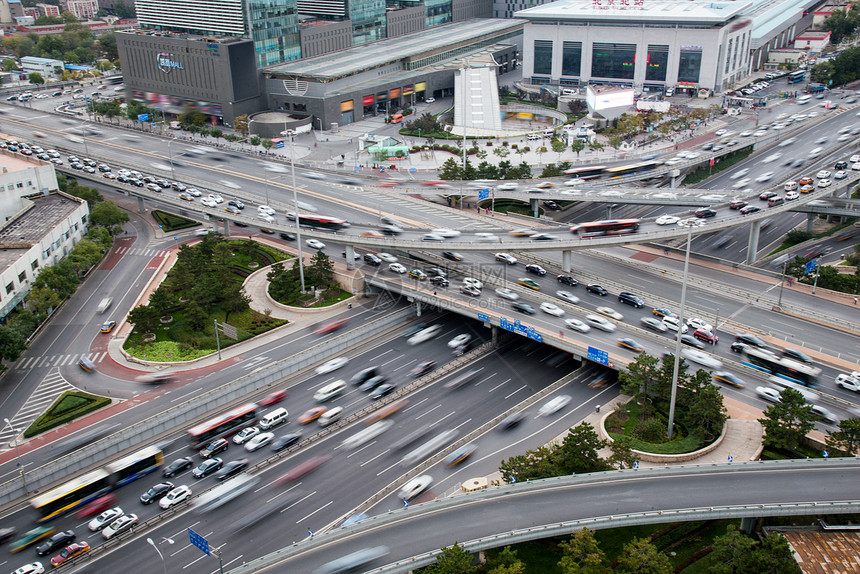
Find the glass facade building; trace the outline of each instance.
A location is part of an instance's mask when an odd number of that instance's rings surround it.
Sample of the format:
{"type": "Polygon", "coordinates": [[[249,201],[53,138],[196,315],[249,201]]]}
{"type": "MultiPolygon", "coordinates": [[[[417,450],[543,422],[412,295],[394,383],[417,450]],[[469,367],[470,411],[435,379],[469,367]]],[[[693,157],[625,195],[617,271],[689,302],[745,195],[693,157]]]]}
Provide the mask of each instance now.
{"type": "Polygon", "coordinates": [[[544,74],[548,75],[552,73],[553,42],[548,40],[535,40],[534,45],[534,74],[544,74]]]}
{"type": "Polygon", "coordinates": [[[626,80],[633,80],[635,71],[635,64],[636,44],[622,44],[594,43],[592,51],[592,62],[591,73],[592,77],[626,80]]]}
{"type": "Polygon", "coordinates": [[[301,57],[301,52],[297,11],[297,4],[295,0],[247,0],[248,18],[250,24],[251,38],[254,42],[257,65],[261,67],[297,59],[301,57]]]}
{"type": "Polygon", "coordinates": [[[577,77],[581,75],[582,46],[582,42],[563,42],[562,55],[562,76],[572,76],[577,77]]]}
{"type": "Polygon", "coordinates": [[[678,82],[686,82],[694,84],[699,84],[702,56],[702,47],[698,46],[685,46],[680,49],[680,54],[678,74],[678,82]]]}
{"type": "Polygon", "coordinates": [[[348,0],[348,15],[353,27],[353,44],[358,45],[386,38],[386,5],[385,0],[348,0]]]}
{"type": "Polygon", "coordinates": [[[648,49],[646,65],[646,81],[655,81],[662,82],[666,81],[669,56],[669,45],[649,45],[648,49]]]}

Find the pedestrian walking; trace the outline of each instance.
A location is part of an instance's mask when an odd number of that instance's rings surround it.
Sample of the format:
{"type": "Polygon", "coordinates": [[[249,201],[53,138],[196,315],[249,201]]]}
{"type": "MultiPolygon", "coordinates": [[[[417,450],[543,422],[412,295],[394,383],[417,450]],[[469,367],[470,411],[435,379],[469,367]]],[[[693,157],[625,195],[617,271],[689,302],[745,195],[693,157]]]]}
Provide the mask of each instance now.
{"type": "Polygon", "coordinates": [[[853,300],[855,306],[858,305],[858,297],[854,295],[853,300]]]}

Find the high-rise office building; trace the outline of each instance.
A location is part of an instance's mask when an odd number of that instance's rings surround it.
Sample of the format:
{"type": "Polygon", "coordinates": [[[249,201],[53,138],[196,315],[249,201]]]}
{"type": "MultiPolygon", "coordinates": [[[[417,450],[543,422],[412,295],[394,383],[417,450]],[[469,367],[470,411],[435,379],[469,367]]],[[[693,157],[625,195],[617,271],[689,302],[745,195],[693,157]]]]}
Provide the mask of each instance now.
{"type": "Polygon", "coordinates": [[[260,67],[301,58],[297,6],[296,0],[136,0],[135,4],[139,22],[143,28],[203,35],[235,36],[253,39],[257,65],[260,67]]]}
{"type": "Polygon", "coordinates": [[[352,39],[354,46],[386,38],[386,0],[298,0],[298,9],[300,13],[316,16],[323,19],[337,21],[349,20],[352,25],[352,39]]]}

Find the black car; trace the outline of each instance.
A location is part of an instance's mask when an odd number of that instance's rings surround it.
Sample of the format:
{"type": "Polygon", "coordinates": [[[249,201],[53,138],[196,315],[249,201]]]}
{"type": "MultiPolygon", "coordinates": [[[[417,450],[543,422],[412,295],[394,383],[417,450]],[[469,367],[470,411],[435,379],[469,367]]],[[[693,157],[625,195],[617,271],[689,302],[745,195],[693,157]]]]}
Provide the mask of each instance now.
{"type": "Polygon", "coordinates": [[[703,208],[694,212],[695,217],[700,218],[710,218],[716,216],[716,211],[712,209],[708,208],[703,208]]]}
{"type": "Polygon", "coordinates": [[[295,432],[283,436],[273,441],[272,446],[273,451],[277,452],[286,448],[297,442],[301,439],[301,432],[295,432]]]}
{"type": "Polygon", "coordinates": [[[837,161],[834,166],[836,170],[844,170],[848,168],[848,163],[845,161],[837,161]]]}
{"type": "Polygon", "coordinates": [[[414,377],[419,377],[433,370],[436,366],[436,362],[432,360],[425,360],[417,365],[417,366],[410,371],[410,375],[414,377]]]}
{"type": "Polygon", "coordinates": [[[596,294],[602,296],[608,295],[608,291],[600,285],[594,284],[590,284],[586,286],[586,291],[590,293],[596,294]]]}
{"type": "Polygon", "coordinates": [[[220,438],[211,442],[200,451],[200,456],[205,459],[227,450],[229,446],[229,441],[224,438],[220,438]]]}
{"type": "Polygon", "coordinates": [[[449,277],[446,271],[440,268],[436,267],[431,268],[427,269],[427,274],[432,277],[433,276],[437,276],[445,278],[449,277]]]}
{"type": "Polygon", "coordinates": [[[464,257],[460,254],[456,252],[444,251],[446,252],[442,252],[442,256],[446,258],[447,259],[454,261],[462,261],[464,257]]]}
{"type": "Polygon", "coordinates": [[[704,349],[704,345],[696,338],[690,335],[681,335],[681,343],[694,347],[698,349],[704,349]]]}
{"type": "Polygon", "coordinates": [[[518,412],[510,415],[505,418],[497,425],[496,429],[500,431],[508,430],[513,428],[520,424],[525,418],[526,414],[525,412],[518,412]]]}
{"type": "Polygon", "coordinates": [[[164,468],[162,474],[164,478],[171,478],[191,468],[193,464],[193,460],[189,457],[184,457],[174,461],[164,468]]]}
{"type": "Polygon", "coordinates": [[[578,286],[578,281],[571,276],[567,275],[557,275],[557,282],[565,284],[569,286],[578,286]]]}
{"type": "Polygon", "coordinates": [[[208,459],[199,465],[193,470],[192,474],[195,479],[201,479],[221,469],[223,465],[223,460],[217,457],[208,459]]]}
{"type": "Polygon", "coordinates": [[[741,200],[735,200],[730,203],[729,207],[734,210],[738,210],[748,205],[748,202],[741,200]]]}
{"type": "Polygon", "coordinates": [[[375,390],[379,386],[387,382],[387,377],[380,375],[376,375],[367,380],[359,386],[359,390],[365,392],[369,392],[375,390]]]}
{"type": "Polygon", "coordinates": [[[296,239],[296,236],[293,234],[285,232],[280,232],[279,234],[280,238],[288,241],[292,241],[296,239]]]}
{"type": "Polygon", "coordinates": [[[809,364],[813,363],[812,358],[803,352],[797,349],[789,348],[785,348],[782,352],[783,356],[796,361],[809,364]]]}
{"type": "Polygon", "coordinates": [[[13,538],[18,532],[16,528],[12,527],[8,527],[4,528],[0,528],[0,543],[4,543],[13,538]]]}
{"type": "Polygon", "coordinates": [[[759,194],[759,199],[763,201],[766,201],[778,195],[776,192],[772,191],[766,191],[759,194]]]}
{"type": "Polygon", "coordinates": [[[551,210],[560,210],[560,206],[554,201],[550,200],[545,200],[544,202],[543,200],[543,205],[547,208],[551,210]]]}
{"type": "Polygon", "coordinates": [[[448,279],[444,277],[438,276],[434,276],[430,278],[430,283],[436,286],[442,287],[446,287],[450,284],[448,279]]]}
{"type": "Polygon", "coordinates": [[[37,547],[36,551],[39,556],[44,556],[58,549],[66,546],[73,542],[76,538],[76,535],[73,530],[67,530],[69,531],[59,532],[50,537],[46,542],[37,547]]]}
{"type": "Polygon", "coordinates": [[[361,385],[363,384],[372,378],[378,375],[380,370],[378,366],[372,366],[361,370],[354,375],[351,379],[351,384],[355,386],[361,385]]]}
{"type": "Polygon", "coordinates": [[[228,201],[228,205],[235,207],[240,210],[243,210],[245,206],[243,202],[237,199],[232,199],[228,201]]]}
{"type": "Polygon", "coordinates": [[[542,276],[546,275],[547,271],[539,265],[535,264],[530,264],[525,266],[525,270],[529,273],[536,274],[534,275],[542,276]]]}
{"type": "Polygon", "coordinates": [[[370,265],[377,266],[381,265],[382,261],[379,257],[374,254],[368,253],[363,256],[364,261],[370,265]]]}
{"type": "Polygon", "coordinates": [[[174,488],[174,484],[166,481],[161,483],[160,483],[153,486],[140,497],[140,503],[147,505],[153,503],[164,496],[174,488]]]}
{"type": "Polygon", "coordinates": [[[740,342],[737,342],[737,341],[732,343],[730,347],[731,351],[739,353],[741,353],[750,346],[744,343],[740,342]]]}
{"type": "Polygon", "coordinates": [[[632,293],[626,292],[621,292],[618,298],[619,302],[627,304],[632,306],[635,308],[640,308],[644,307],[644,301],[638,296],[632,293]]]}
{"type": "Polygon", "coordinates": [[[370,395],[371,400],[378,400],[390,394],[396,389],[396,384],[386,383],[379,385],[370,395]]]}
{"type": "Polygon", "coordinates": [[[248,467],[249,462],[247,458],[243,458],[238,460],[230,461],[214,475],[217,480],[224,480],[242,471],[248,467]]]}
{"type": "Polygon", "coordinates": [[[523,313],[530,315],[536,314],[535,309],[530,305],[525,303],[517,302],[512,303],[512,308],[517,311],[523,313]]]}
{"type": "Polygon", "coordinates": [[[760,207],[747,205],[748,206],[745,206],[740,209],[740,214],[745,215],[761,211],[760,207]]]}
{"type": "Polygon", "coordinates": [[[765,342],[758,337],[751,334],[743,333],[736,336],[736,341],[748,345],[761,348],[767,348],[765,342]]]}

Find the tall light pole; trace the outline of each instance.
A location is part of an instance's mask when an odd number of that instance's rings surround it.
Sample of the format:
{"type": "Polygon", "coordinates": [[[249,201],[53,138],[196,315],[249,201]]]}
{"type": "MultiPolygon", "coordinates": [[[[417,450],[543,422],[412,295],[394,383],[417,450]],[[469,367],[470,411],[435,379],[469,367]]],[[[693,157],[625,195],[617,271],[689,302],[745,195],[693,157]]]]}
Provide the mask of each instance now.
{"type": "Polygon", "coordinates": [[[322,118],[319,118],[319,117],[315,119],[319,122],[319,124],[320,130],[319,128],[321,138],[323,130],[322,118]]]}
{"type": "Polygon", "coordinates": [[[28,494],[28,488],[26,483],[26,479],[24,469],[20,462],[20,453],[19,449],[18,436],[19,430],[14,428],[11,422],[7,417],[4,420],[7,426],[11,428],[15,434],[14,442],[16,451],[16,465],[18,466],[24,488],[25,488],[25,494],[28,494]]]}
{"type": "Polygon", "coordinates": [[[292,183],[294,199],[294,204],[296,227],[296,233],[298,250],[300,281],[300,293],[304,294],[306,290],[303,268],[303,258],[302,243],[300,227],[300,216],[297,197],[297,189],[294,160],[294,140],[295,130],[285,130],[282,135],[290,137],[290,157],[292,177],[292,183]]]}
{"type": "Polygon", "coordinates": [[[178,138],[174,137],[168,142],[167,146],[168,158],[171,170],[172,178],[175,182],[176,179],[174,162],[173,164],[170,148],[171,144],[178,138]]]}
{"type": "MultiPolygon", "coordinates": [[[[163,555],[157,545],[152,538],[147,537],[146,541],[154,548],[160,557],[162,561],[164,574],[167,574],[166,563],[163,555]]],[[[161,539],[171,545],[175,543],[174,540],[165,537],[161,539]]]]}
{"type": "Polygon", "coordinates": [[[692,225],[687,224],[688,234],[683,275],[679,317],[678,324],[678,329],[676,336],[670,403],[667,434],[669,439],[673,438],[674,415],[676,403],[677,388],[681,358],[680,354],[681,350],[681,339],[684,322],[687,283],[688,279],[688,271],[691,247],[692,225]]]}

